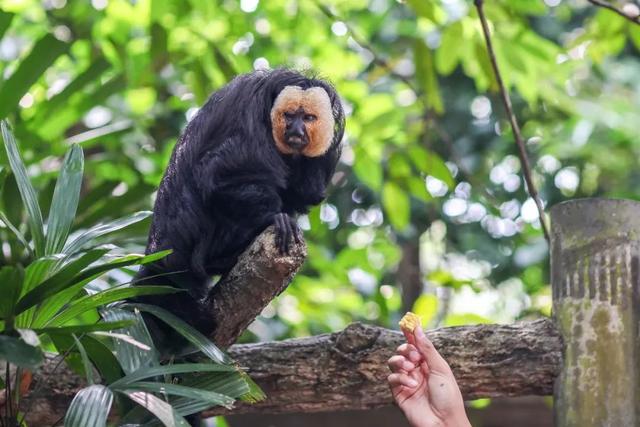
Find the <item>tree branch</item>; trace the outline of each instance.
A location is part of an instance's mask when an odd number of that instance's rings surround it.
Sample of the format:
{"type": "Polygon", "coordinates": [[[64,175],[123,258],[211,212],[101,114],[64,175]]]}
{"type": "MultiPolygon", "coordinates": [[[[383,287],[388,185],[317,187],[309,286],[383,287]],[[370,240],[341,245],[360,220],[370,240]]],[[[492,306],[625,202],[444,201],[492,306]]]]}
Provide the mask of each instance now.
{"type": "Polygon", "coordinates": [[[592,4],[598,7],[604,8],[609,10],[638,25],[640,25],[640,15],[636,12],[634,16],[624,11],[617,8],[611,4],[605,1],[599,0],[587,0],[592,4]]]}
{"type": "MultiPolygon", "coordinates": [[[[368,409],[390,405],[392,401],[386,379],[389,374],[387,360],[405,339],[400,332],[358,323],[354,323],[341,332],[278,342],[237,345],[230,347],[230,353],[264,389],[268,400],[252,405],[239,403],[234,410],[228,411],[218,408],[208,411],[207,415],[256,412],[266,413],[309,412],[368,409]]],[[[465,399],[505,396],[548,395],[553,394],[553,385],[561,364],[561,338],[550,319],[507,325],[480,325],[437,329],[425,332],[452,367],[465,399]]]]}
{"type": "Polygon", "coordinates": [[[529,194],[535,202],[539,214],[542,230],[548,244],[550,240],[546,222],[546,217],[543,206],[532,178],[531,169],[526,151],[525,144],[515,115],[513,111],[511,101],[507,90],[504,84],[495,55],[491,40],[490,33],[486,17],[483,8],[483,0],[474,0],[482,26],[483,31],[489,57],[500,91],[502,100],[510,122],[518,150],[518,154],[523,170],[523,174],[529,194]]]}
{"type": "Polygon", "coordinates": [[[217,345],[224,348],[234,343],[239,336],[273,299],[285,290],[306,258],[306,246],[304,242],[290,246],[289,255],[281,255],[274,244],[275,235],[273,231],[273,227],[269,227],[266,231],[259,235],[249,248],[244,252],[233,269],[214,286],[209,295],[208,300],[211,316],[216,321],[216,328],[211,337],[217,345]]]}
{"type": "MultiPolygon", "coordinates": [[[[340,332],[312,337],[265,343],[233,345],[229,350],[230,355],[242,365],[248,367],[248,372],[261,386],[268,396],[267,400],[253,405],[239,403],[233,411],[227,411],[217,408],[206,412],[206,416],[234,413],[280,413],[370,409],[393,404],[386,380],[389,373],[386,361],[404,340],[400,332],[372,326],[355,323],[340,332]]],[[[480,325],[436,329],[425,332],[451,366],[466,399],[507,396],[548,395],[553,394],[553,385],[560,369],[562,345],[560,337],[550,318],[508,325],[480,325]]],[[[47,375],[57,360],[50,357],[34,380],[45,382],[44,389],[27,416],[28,425],[49,425],[63,414],[76,391],[83,385],[83,381],[65,366],[54,376],[47,375]]]]}

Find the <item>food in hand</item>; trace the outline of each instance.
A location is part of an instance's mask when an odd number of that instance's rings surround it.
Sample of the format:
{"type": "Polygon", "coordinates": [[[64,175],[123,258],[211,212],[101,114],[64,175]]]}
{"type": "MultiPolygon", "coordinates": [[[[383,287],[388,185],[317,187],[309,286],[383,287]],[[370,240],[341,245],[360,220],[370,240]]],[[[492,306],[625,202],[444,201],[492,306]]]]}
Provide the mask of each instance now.
{"type": "Polygon", "coordinates": [[[417,314],[411,312],[407,312],[399,322],[400,328],[406,333],[413,334],[413,332],[418,325],[421,325],[421,320],[420,316],[416,315],[417,314]]]}

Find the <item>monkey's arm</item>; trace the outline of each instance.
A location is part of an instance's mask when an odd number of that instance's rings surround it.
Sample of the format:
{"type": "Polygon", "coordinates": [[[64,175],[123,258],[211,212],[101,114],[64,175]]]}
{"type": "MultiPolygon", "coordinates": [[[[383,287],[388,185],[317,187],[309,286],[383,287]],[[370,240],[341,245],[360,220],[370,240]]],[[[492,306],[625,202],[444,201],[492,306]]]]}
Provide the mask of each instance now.
{"type": "Polygon", "coordinates": [[[228,141],[200,162],[200,168],[196,171],[197,181],[202,187],[200,193],[207,211],[212,215],[216,230],[215,234],[216,242],[209,249],[210,269],[229,269],[233,265],[215,266],[216,260],[223,259],[230,255],[234,259],[263,229],[272,224],[276,225],[276,236],[280,247],[285,253],[291,236],[297,239],[295,224],[283,211],[283,204],[280,194],[286,183],[286,179],[284,165],[279,157],[255,151],[252,147],[239,141],[228,141]],[[219,249],[231,249],[222,253],[219,249]]]}
{"type": "Polygon", "coordinates": [[[292,169],[288,187],[282,196],[286,211],[290,213],[307,213],[311,207],[320,204],[326,197],[326,189],[334,173],[338,152],[334,150],[320,157],[314,158],[304,158],[303,161],[297,164],[295,169],[292,169]]]}

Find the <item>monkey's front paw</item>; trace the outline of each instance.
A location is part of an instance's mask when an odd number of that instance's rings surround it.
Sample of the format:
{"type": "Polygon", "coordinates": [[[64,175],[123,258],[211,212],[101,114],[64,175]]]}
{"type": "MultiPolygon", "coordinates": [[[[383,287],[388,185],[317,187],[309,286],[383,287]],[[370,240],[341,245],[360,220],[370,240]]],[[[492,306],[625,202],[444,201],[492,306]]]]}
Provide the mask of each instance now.
{"type": "Polygon", "coordinates": [[[292,238],[296,243],[300,243],[302,238],[301,231],[298,226],[296,220],[285,213],[279,213],[274,216],[275,234],[275,244],[281,254],[288,254],[290,242],[292,238]]]}

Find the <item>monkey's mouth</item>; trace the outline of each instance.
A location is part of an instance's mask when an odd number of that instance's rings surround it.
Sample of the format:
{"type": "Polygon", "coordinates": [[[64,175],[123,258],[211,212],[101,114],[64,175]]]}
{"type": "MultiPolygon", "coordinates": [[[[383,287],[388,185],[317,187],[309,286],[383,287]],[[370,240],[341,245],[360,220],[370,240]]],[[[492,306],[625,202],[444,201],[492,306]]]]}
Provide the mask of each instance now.
{"type": "Polygon", "coordinates": [[[301,137],[297,136],[289,136],[286,141],[289,146],[293,149],[298,151],[303,149],[307,146],[307,142],[306,138],[301,137]]]}

